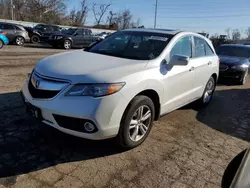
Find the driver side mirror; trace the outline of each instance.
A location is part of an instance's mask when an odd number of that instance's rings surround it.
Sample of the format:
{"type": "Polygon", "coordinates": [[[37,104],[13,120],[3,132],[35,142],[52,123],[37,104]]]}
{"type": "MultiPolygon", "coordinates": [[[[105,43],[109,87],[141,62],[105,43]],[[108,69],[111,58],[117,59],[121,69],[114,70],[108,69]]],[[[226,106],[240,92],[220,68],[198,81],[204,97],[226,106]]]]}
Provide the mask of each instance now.
{"type": "Polygon", "coordinates": [[[180,66],[184,66],[188,65],[189,61],[190,58],[188,56],[180,55],[173,55],[169,63],[170,64],[174,66],[178,65],[180,66]]]}

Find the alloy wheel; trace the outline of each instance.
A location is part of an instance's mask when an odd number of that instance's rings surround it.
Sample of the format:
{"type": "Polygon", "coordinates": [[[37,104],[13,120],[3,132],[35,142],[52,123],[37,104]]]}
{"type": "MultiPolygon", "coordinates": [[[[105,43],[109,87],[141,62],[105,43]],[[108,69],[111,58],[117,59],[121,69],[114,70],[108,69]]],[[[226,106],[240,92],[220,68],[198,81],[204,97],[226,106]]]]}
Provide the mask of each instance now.
{"type": "Polygon", "coordinates": [[[207,85],[206,88],[204,95],[203,100],[204,103],[208,103],[211,99],[214,91],[214,84],[213,80],[210,80],[207,85]]]}
{"type": "Polygon", "coordinates": [[[138,108],[133,115],[131,121],[130,120],[129,131],[129,137],[132,141],[137,142],[141,140],[146,134],[148,132],[151,121],[151,115],[152,113],[150,109],[147,105],[143,105],[138,108]]]}
{"type": "Polygon", "coordinates": [[[65,41],[64,44],[64,48],[66,49],[70,49],[71,48],[71,44],[70,41],[65,41]]]}
{"type": "Polygon", "coordinates": [[[21,37],[17,37],[16,40],[16,44],[19,45],[19,46],[24,44],[24,39],[21,37]]]}

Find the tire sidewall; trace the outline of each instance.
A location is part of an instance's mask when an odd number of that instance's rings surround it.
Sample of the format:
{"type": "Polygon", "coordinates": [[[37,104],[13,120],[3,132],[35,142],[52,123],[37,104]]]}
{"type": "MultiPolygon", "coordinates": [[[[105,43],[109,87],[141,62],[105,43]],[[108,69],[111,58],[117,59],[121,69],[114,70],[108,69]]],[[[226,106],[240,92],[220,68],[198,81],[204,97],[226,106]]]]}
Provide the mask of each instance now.
{"type": "Polygon", "coordinates": [[[119,129],[119,134],[122,144],[123,147],[129,149],[133,148],[143,143],[148,136],[151,130],[153,124],[155,113],[154,103],[153,103],[151,99],[145,96],[136,96],[131,102],[129,106],[125,112],[121,122],[120,131],[119,129]],[[143,105],[145,105],[149,107],[151,111],[151,121],[149,125],[147,133],[146,133],[142,139],[136,142],[132,141],[129,136],[129,127],[132,117],[137,109],[143,105]]]}
{"type": "Polygon", "coordinates": [[[241,81],[240,79],[240,84],[243,85],[247,82],[246,81],[248,74],[248,67],[245,72],[244,71],[241,81]]]}

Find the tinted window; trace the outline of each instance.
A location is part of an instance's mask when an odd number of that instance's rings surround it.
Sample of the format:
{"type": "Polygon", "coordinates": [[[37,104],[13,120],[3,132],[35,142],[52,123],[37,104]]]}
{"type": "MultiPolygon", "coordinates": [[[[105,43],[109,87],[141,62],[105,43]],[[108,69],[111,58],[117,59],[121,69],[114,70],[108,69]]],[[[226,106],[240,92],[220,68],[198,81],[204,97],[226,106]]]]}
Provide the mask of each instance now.
{"type": "Polygon", "coordinates": [[[206,56],[210,56],[215,54],[214,53],[210,46],[206,43],[208,42],[205,42],[206,56]]]}
{"type": "Polygon", "coordinates": [[[60,28],[56,26],[51,26],[52,30],[55,31],[60,31],[60,28]]]}
{"type": "Polygon", "coordinates": [[[231,46],[219,46],[221,47],[217,48],[217,53],[218,55],[231,56],[242,57],[249,58],[250,56],[250,48],[243,47],[231,46]]]}
{"type": "Polygon", "coordinates": [[[184,55],[190,57],[192,56],[192,52],[191,37],[184,37],[182,38],[175,44],[170,53],[170,57],[172,57],[174,55],[184,55]]]}
{"type": "Polygon", "coordinates": [[[75,34],[78,35],[83,35],[83,31],[84,30],[80,29],[76,31],[75,34]]]}
{"type": "Polygon", "coordinates": [[[6,30],[10,29],[8,30],[14,30],[15,29],[13,25],[7,24],[3,24],[3,29],[8,29],[6,30]]]}
{"type": "Polygon", "coordinates": [[[194,37],[195,51],[194,57],[201,57],[205,56],[206,52],[205,54],[205,41],[203,39],[196,37],[194,37]]]}
{"type": "Polygon", "coordinates": [[[147,60],[153,59],[159,56],[165,48],[169,41],[172,37],[172,35],[165,34],[161,33],[146,32],[132,31],[121,31],[117,32],[94,46],[88,50],[90,52],[112,56],[130,59],[147,60]]]}

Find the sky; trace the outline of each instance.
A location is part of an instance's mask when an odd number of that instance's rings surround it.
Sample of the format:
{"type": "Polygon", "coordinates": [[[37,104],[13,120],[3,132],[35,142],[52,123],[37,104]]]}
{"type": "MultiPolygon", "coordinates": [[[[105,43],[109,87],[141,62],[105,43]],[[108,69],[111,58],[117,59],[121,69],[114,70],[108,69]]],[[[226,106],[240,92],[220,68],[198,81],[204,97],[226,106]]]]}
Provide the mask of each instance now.
{"type": "MultiPolygon", "coordinates": [[[[208,32],[211,34],[225,34],[225,28],[239,29],[243,32],[248,27],[250,27],[250,0],[167,0],[158,0],[157,23],[157,28],[180,29],[178,30],[196,31],[200,32],[203,31],[208,32]]],[[[93,25],[95,20],[91,9],[94,2],[97,4],[112,4],[109,10],[116,12],[126,9],[130,10],[135,20],[140,18],[142,25],[148,28],[153,28],[154,24],[155,6],[157,0],[87,0],[87,5],[89,9],[86,22],[86,25],[93,25]]],[[[68,10],[74,8],[78,8],[81,0],[68,0],[68,10]]],[[[105,15],[105,22],[107,15],[105,15]]]]}

